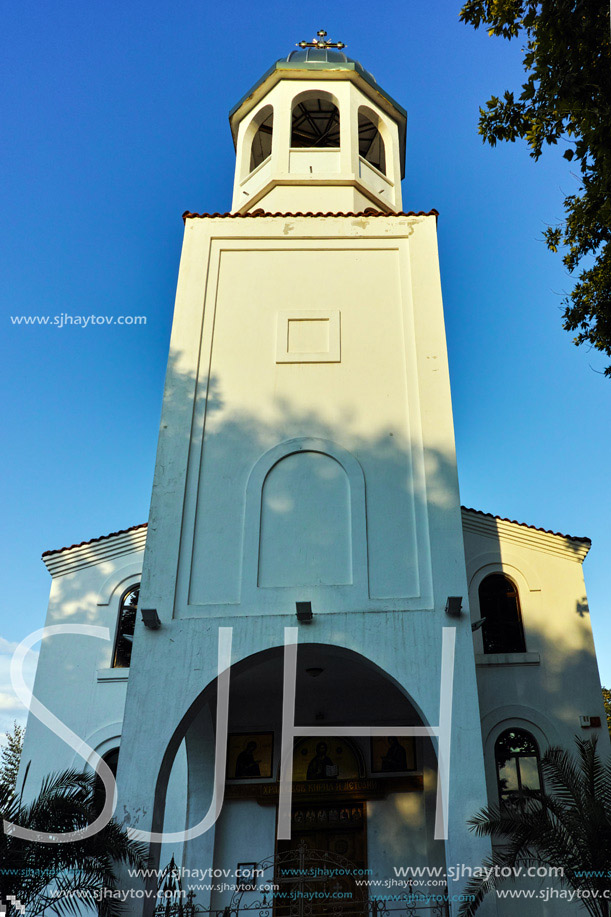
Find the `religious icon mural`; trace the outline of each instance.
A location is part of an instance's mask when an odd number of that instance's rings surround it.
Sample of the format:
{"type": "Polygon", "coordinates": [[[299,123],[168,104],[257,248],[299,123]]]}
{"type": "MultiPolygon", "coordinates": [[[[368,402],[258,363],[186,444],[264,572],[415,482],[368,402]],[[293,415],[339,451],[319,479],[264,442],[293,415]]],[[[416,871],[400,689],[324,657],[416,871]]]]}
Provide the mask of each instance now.
{"type": "Polygon", "coordinates": [[[371,773],[392,773],[396,774],[405,773],[416,769],[415,742],[412,737],[404,737],[391,736],[387,737],[374,737],[371,741],[371,773]]]}
{"type": "Polygon", "coordinates": [[[227,779],[242,780],[256,778],[270,778],[272,775],[273,733],[254,733],[250,734],[233,734],[228,736],[227,763],[227,779]]]}
{"type": "Polygon", "coordinates": [[[295,744],[293,763],[293,778],[295,782],[303,781],[340,780],[358,778],[363,771],[351,742],[340,738],[326,737],[304,738],[295,744]]]}

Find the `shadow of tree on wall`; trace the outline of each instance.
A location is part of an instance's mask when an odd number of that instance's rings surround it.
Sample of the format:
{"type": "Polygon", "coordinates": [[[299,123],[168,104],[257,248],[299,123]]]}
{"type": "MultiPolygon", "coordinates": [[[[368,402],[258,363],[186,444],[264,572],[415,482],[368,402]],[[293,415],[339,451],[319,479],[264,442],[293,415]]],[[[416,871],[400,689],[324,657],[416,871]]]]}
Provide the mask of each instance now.
{"type": "MultiPolygon", "coordinates": [[[[207,457],[213,455],[216,468],[224,469],[223,486],[243,501],[249,475],[257,459],[281,441],[303,436],[333,441],[354,454],[365,471],[367,493],[370,497],[374,481],[381,481],[401,499],[413,497],[415,508],[426,509],[433,535],[429,546],[432,571],[445,568],[449,561],[436,534],[460,531],[461,525],[454,454],[426,447],[422,456],[426,475],[426,488],[419,481],[414,491],[413,463],[418,463],[418,451],[401,431],[373,425],[368,434],[359,427],[358,409],[341,412],[322,405],[320,411],[296,406],[280,395],[262,410],[228,410],[221,379],[216,375],[200,380],[194,402],[197,381],[193,373],[183,369],[183,354],[175,353],[170,356],[156,483],[163,490],[165,507],[173,506],[174,520],[153,508],[149,524],[150,533],[168,547],[163,577],[179,566],[174,538],[166,538],[171,523],[186,532],[182,509],[186,489],[198,487],[207,457]],[[245,458],[231,476],[237,454],[245,458]],[[192,475],[185,484],[185,474],[190,458],[192,475]],[[204,449],[199,457],[203,437],[204,449]]],[[[493,684],[480,678],[480,703],[493,710],[509,702],[533,713],[534,721],[543,722],[538,711],[563,725],[565,735],[572,731],[570,706],[575,684],[582,684],[584,671],[592,672],[593,651],[585,639],[581,646],[562,645],[546,656],[549,640],[544,626],[536,634],[526,619],[527,643],[535,638],[542,644],[541,666],[507,666],[502,671],[502,677],[493,684]],[[533,696],[538,697],[537,710],[533,710],[533,696]]],[[[172,740],[177,726],[196,698],[190,687],[182,687],[181,673],[189,672],[197,663],[197,654],[216,656],[216,630],[202,622],[201,643],[176,643],[171,647],[175,697],[172,709],[181,709],[178,718],[168,720],[156,713],[159,742],[146,752],[159,760],[158,802],[163,816],[162,785],[167,779],[178,744],[172,740]]],[[[57,594],[73,620],[101,623],[98,594],[83,597],[77,577],[63,577],[57,594]]],[[[160,700],[146,693],[144,677],[141,682],[139,672],[151,671],[157,661],[141,638],[142,628],[136,628],[130,682],[142,708],[132,707],[132,716],[142,715],[147,705],[160,700]]],[[[401,621],[401,639],[417,646],[427,638],[418,613],[397,611],[401,621]]],[[[72,659],[67,652],[61,663],[68,683],[78,687],[82,660],[72,659]]],[[[151,570],[143,582],[143,602],[150,607],[152,593],[159,595],[158,570],[151,570]]],[[[174,589],[166,588],[160,610],[168,621],[176,612],[174,589]]],[[[288,607],[286,616],[278,615],[278,633],[288,623],[294,624],[294,609],[288,607]]],[[[587,622],[588,611],[584,598],[576,601],[577,617],[587,622]]],[[[96,649],[97,665],[108,665],[109,647],[96,649]]],[[[436,609],[442,612],[446,596],[435,595],[436,609]]],[[[469,768],[469,760],[455,760],[452,766],[469,768]]],[[[500,540],[490,535],[490,549],[499,548],[500,540]]],[[[381,400],[392,396],[391,392],[379,390],[381,400]]],[[[149,799],[155,799],[156,788],[151,785],[149,799]]],[[[255,619],[248,626],[258,627],[255,619]]]]}
{"type": "MultiPolygon", "coordinates": [[[[194,411],[191,406],[196,382],[192,373],[181,371],[182,354],[174,354],[170,359],[165,405],[172,429],[162,429],[166,441],[160,448],[159,461],[163,474],[157,490],[167,492],[162,518],[157,519],[154,499],[149,524],[150,533],[164,529],[169,506],[178,506],[183,498],[179,482],[189,462],[188,494],[192,506],[198,496],[197,519],[187,512],[181,522],[183,539],[191,537],[189,526],[194,526],[192,565],[195,577],[206,580],[205,562],[212,563],[215,550],[230,557],[236,579],[242,562],[236,518],[244,513],[244,497],[250,473],[259,458],[280,443],[307,436],[339,445],[358,460],[365,476],[370,574],[381,579],[413,580],[395,595],[419,596],[418,572],[415,566],[419,551],[426,569],[429,547],[426,536],[427,519],[438,532],[460,532],[454,452],[431,448],[422,453],[417,439],[407,434],[407,422],[396,427],[371,421],[367,431],[356,406],[347,410],[332,403],[333,366],[324,367],[330,374],[330,402],[317,407],[295,404],[278,392],[272,401],[258,409],[227,408],[219,375],[198,381],[194,411]],[[397,545],[397,515],[403,512],[400,535],[407,539],[408,549],[402,555],[397,545]],[[198,555],[202,532],[206,532],[211,553],[198,555]],[[384,550],[382,544],[386,531],[390,532],[384,550]],[[218,520],[225,510],[228,518],[218,520]],[[192,431],[188,441],[185,430],[192,431]]],[[[434,542],[430,544],[432,565],[445,565],[434,542]]],[[[239,601],[240,583],[232,582],[233,596],[219,602],[239,601]]],[[[382,406],[393,394],[382,388],[376,394],[382,406]]],[[[384,584],[372,584],[372,595],[384,594],[384,584]]],[[[184,594],[172,614],[183,616],[184,594]]],[[[306,390],[310,366],[300,366],[306,390]]],[[[187,603],[192,606],[208,600],[195,598],[187,603]]]]}
{"type": "MultiPolygon", "coordinates": [[[[334,408],[331,383],[328,402],[319,409],[294,403],[280,393],[271,404],[228,410],[222,379],[216,374],[196,380],[193,373],[181,369],[186,360],[180,352],[170,356],[157,469],[159,493],[154,496],[149,527],[149,546],[155,545],[149,565],[161,555],[157,546],[163,546],[163,563],[176,572],[179,566],[176,532],[181,531],[183,558],[193,558],[190,524],[197,535],[197,524],[206,514],[206,496],[216,501],[222,488],[240,508],[236,516],[243,521],[247,480],[260,457],[282,442],[301,437],[330,441],[351,453],[364,469],[369,531],[375,524],[382,533],[386,519],[369,517],[370,501],[375,502],[376,486],[396,495],[395,502],[406,501],[405,530],[413,532],[414,548],[421,551],[435,573],[446,568],[449,560],[437,543],[428,544],[426,528],[420,525],[426,511],[430,527],[451,541],[454,532],[456,548],[460,553],[460,515],[454,454],[428,448],[421,457],[416,437],[413,443],[401,429],[384,427],[373,418],[370,431],[364,430],[357,404],[351,411],[334,408]],[[190,521],[182,509],[185,490],[191,503],[209,470],[208,462],[218,474],[200,490],[198,519],[190,521]]],[[[199,665],[197,652],[216,659],[216,628],[220,619],[206,620],[206,608],[191,602],[187,609],[166,578],[164,589],[158,569],[145,569],[141,594],[144,607],[157,607],[164,622],[174,618],[171,627],[193,626],[193,618],[201,618],[200,645],[194,628],[192,641],[176,641],[164,651],[171,652],[173,672],[184,673],[199,665]]],[[[178,745],[191,724],[180,720],[198,698],[190,685],[180,697],[180,683],[174,687],[180,698],[180,715],[166,723],[167,710],[156,724],[160,739],[150,754],[166,753],[159,762],[155,831],[162,828],[164,789],[178,745]]],[[[151,699],[137,673],[155,668],[153,642],[139,640],[135,635],[130,690],[135,690],[130,716],[141,716],[151,699]]],[[[417,621],[419,615],[397,612],[397,634],[392,639],[409,646],[424,644],[430,621],[417,621]]],[[[276,644],[282,646],[284,626],[296,624],[294,603],[288,603],[285,614],[275,614],[276,644]]],[[[236,571],[241,564],[241,525],[229,539],[236,571]]],[[[222,540],[228,535],[221,530],[226,518],[215,504],[216,537],[222,540]]],[[[256,610],[249,611],[248,626],[254,634],[260,626],[256,610]]],[[[355,594],[354,611],[365,611],[367,595],[355,594]]],[[[405,559],[406,571],[413,571],[417,587],[418,573],[412,554],[405,559]]],[[[324,589],[319,590],[314,612],[324,614],[324,589]]],[[[446,594],[433,597],[438,612],[444,611],[446,594]]],[[[384,710],[385,718],[377,710],[378,722],[393,721],[393,709],[384,710]]],[[[378,395],[382,403],[394,394],[381,386],[378,395]]],[[[231,623],[232,605],[226,604],[224,623],[231,623]]],[[[138,737],[138,726],[127,722],[131,736],[138,737]]],[[[205,557],[201,557],[201,577],[208,575],[205,557]]],[[[429,598],[421,609],[429,619],[431,608],[429,598]]],[[[310,366],[299,367],[306,381],[310,366]]],[[[198,818],[205,813],[206,800],[202,800],[198,818]]],[[[439,618],[439,640],[446,618],[439,618]]],[[[435,646],[435,668],[439,666],[439,652],[435,646]]],[[[352,696],[358,696],[358,684],[352,685],[352,696]]],[[[353,722],[359,719],[358,709],[352,715],[353,722]]],[[[200,682],[197,691],[200,695],[205,686],[200,682]]],[[[150,851],[157,862],[159,851],[150,851]]],[[[416,587],[411,600],[418,601],[416,587]]],[[[156,793],[151,787],[151,802],[156,793]]]]}

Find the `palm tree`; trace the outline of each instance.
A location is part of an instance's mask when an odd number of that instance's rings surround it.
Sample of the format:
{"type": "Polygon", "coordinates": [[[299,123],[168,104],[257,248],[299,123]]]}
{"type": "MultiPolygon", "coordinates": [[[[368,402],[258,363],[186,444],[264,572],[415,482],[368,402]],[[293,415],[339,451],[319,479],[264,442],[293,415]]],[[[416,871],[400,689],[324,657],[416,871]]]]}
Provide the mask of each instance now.
{"type": "Polygon", "coordinates": [[[5,733],[4,740],[5,744],[0,751],[0,784],[4,784],[14,789],[16,784],[25,730],[23,726],[14,721],[12,730],[5,733]]]}
{"type": "MultiPolygon", "coordinates": [[[[553,867],[563,870],[563,877],[558,880],[576,893],[576,899],[592,917],[610,917],[611,900],[602,898],[603,893],[611,896],[611,760],[602,763],[596,747],[596,739],[584,740],[577,738],[577,757],[558,747],[550,748],[541,760],[545,791],[528,793],[517,805],[483,808],[470,822],[471,830],[480,836],[489,836],[502,845],[482,864],[487,867],[553,867]]],[[[498,886],[500,881],[492,872],[489,878],[472,879],[464,889],[464,894],[473,896],[473,900],[461,904],[459,917],[471,917],[476,913],[486,894],[498,886]]]]}
{"type": "MultiPolygon", "coordinates": [[[[115,864],[123,863],[141,869],[145,861],[145,847],[130,840],[124,828],[112,818],[103,830],[94,835],[75,842],[59,844],[34,843],[0,831],[0,903],[6,905],[9,895],[15,896],[27,909],[28,917],[36,917],[48,909],[59,915],[78,915],[88,906],[93,906],[102,917],[115,917],[121,910],[118,899],[100,895],[102,889],[116,890],[115,864]]],[[[58,833],[83,829],[94,820],[99,811],[96,774],[83,774],[73,769],[46,778],[38,796],[26,806],[8,785],[0,785],[0,816],[9,822],[46,833],[58,833]]],[[[17,909],[9,905],[9,914],[17,915],[17,909]]]]}

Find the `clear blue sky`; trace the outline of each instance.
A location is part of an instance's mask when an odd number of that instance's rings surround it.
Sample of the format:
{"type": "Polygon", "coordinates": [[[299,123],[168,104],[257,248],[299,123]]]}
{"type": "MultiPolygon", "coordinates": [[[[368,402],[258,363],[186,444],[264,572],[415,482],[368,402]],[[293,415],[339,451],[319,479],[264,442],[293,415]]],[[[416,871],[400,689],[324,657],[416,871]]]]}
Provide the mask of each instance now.
{"type": "MultiPolygon", "coordinates": [[[[536,165],[522,145],[485,148],[477,134],[478,104],[520,81],[519,48],[458,23],[459,0],[389,0],[377,5],[361,0],[326,2],[161,2],[157,0],[58,0],[53,5],[26,0],[4,7],[0,39],[4,69],[0,116],[4,137],[0,155],[2,190],[1,256],[3,434],[1,551],[5,563],[1,635],[11,643],[43,624],[50,579],[39,557],[42,552],[142,522],[147,518],[164,374],[185,211],[224,211],[230,208],[233,154],[227,111],[272,63],[321,27],[348,49],[409,112],[404,209],[438,209],[440,250],[462,497],[465,505],[594,540],[585,570],[603,680],[611,684],[609,475],[611,382],[601,377],[602,358],[574,347],[561,326],[561,294],[572,285],[558,257],[547,252],[541,238],[544,225],[562,218],[562,196],[577,187],[570,165],[554,150],[536,165]],[[146,314],[147,327],[69,329],[12,327],[10,314],[146,314]]],[[[0,659],[0,692],[7,689],[0,659]]],[[[13,715],[5,697],[4,718],[13,715]]]]}

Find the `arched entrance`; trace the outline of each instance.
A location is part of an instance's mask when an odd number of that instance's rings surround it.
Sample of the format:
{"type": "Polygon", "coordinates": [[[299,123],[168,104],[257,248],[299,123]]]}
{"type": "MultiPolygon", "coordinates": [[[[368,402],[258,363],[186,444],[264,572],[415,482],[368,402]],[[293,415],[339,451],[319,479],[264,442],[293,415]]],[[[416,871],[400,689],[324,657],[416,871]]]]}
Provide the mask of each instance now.
{"type": "MultiPolygon", "coordinates": [[[[227,767],[222,810],[213,829],[184,845],[183,865],[188,870],[209,867],[227,880],[213,885],[208,894],[197,889],[197,906],[222,912],[230,903],[238,872],[265,859],[279,860],[305,855],[313,858],[344,857],[353,873],[361,870],[377,880],[392,876],[395,865],[439,866],[444,864],[444,842],[434,841],[436,758],[429,738],[352,737],[344,732],[352,726],[417,726],[423,724],[417,708],[392,678],[364,656],[335,645],[310,643],[298,645],[295,724],[318,729],[316,738],[301,737],[294,742],[291,840],[277,841],[277,833],[282,707],[283,647],[257,653],[232,666],[229,711],[227,767]],[[345,734],[338,738],[333,729],[341,727],[345,734]]],[[[198,709],[193,709],[184,736],[188,768],[186,812],[188,825],[198,822],[210,804],[214,759],[215,684],[202,693],[198,709]]],[[[358,888],[351,877],[353,895],[358,888]]]]}

